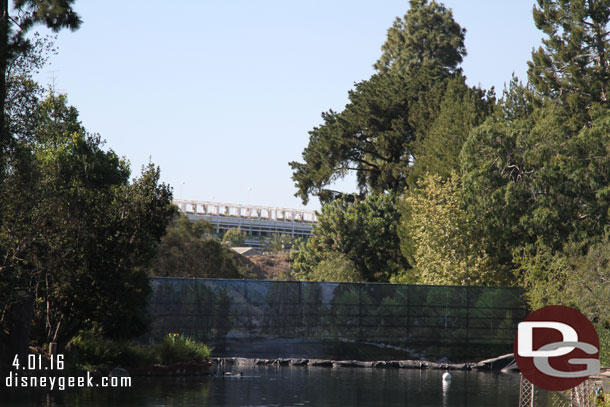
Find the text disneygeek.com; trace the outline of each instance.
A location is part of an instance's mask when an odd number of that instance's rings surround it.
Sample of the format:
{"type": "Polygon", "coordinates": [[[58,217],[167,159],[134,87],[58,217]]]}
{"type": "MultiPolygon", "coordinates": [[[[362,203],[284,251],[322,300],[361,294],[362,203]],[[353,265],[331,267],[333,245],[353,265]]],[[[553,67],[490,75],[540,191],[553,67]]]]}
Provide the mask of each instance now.
{"type": "Polygon", "coordinates": [[[53,355],[48,359],[44,359],[39,355],[28,355],[26,360],[20,361],[18,355],[15,355],[12,365],[15,371],[11,371],[5,379],[4,384],[7,388],[26,388],[39,389],[58,390],[62,391],[68,388],[80,388],[89,387],[114,388],[131,387],[131,377],[93,377],[90,372],[86,372],[86,376],[76,376],[40,375],[41,372],[61,371],[64,370],[64,356],[60,354],[58,355],[53,355]]]}

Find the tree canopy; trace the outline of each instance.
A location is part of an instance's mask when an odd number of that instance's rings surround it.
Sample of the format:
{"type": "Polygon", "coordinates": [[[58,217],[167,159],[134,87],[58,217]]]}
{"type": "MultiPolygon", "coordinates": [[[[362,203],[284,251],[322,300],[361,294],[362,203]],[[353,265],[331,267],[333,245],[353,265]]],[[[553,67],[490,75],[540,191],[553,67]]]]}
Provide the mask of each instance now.
{"type": "Polygon", "coordinates": [[[329,199],[328,186],[351,171],[355,172],[360,192],[377,194],[389,191],[399,192],[406,186],[409,173],[417,159],[416,140],[421,143],[437,116],[450,79],[462,77],[457,67],[465,54],[463,39],[465,32],[453,19],[452,12],[438,3],[425,0],[412,0],[410,8],[403,20],[397,20],[388,33],[388,39],[382,48],[383,54],[375,66],[379,70],[371,78],[355,85],[355,89],[349,92],[349,102],[342,112],[329,111],[322,114],[323,124],[310,131],[310,140],[302,155],[304,162],[291,162],[293,178],[298,189],[297,195],[306,203],[312,194],[317,195],[325,202],[329,199]]]}
{"type": "Polygon", "coordinates": [[[8,0],[3,0],[0,4],[0,163],[0,178],[4,169],[4,157],[12,136],[8,131],[6,124],[7,75],[11,64],[22,55],[32,50],[35,45],[26,35],[35,24],[42,24],[56,32],[66,28],[72,30],[78,29],[82,22],[79,16],[73,9],[74,0],[14,0],[11,8],[8,0]]]}
{"type": "Polygon", "coordinates": [[[534,7],[533,13],[535,24],[547,36],[543,40],[543,46],[533,52],[529,66],[528,75],[532,85],[541,96],[559,100],[569,113],[569,120],[575,130],[588,121],[587,109],[594,103],[607,104],[610,80],[608,26],[610,19],[610,0],[573,0],[569,1],[551,0],[537,0],[538,7],[534,7]]]}
{"type": "MultiPolygon", "coordinates": [[[[301,279],[309,280],[315,277],[314,269],[322,262],[327,262],[325,268],[340,264],[343,270],[348,270],[347,264],[353,264],[356,273],[346,271],[345,275],[359,275],[362,281],[387,281],[400,270],[409,266],[400,252],[400,243],[397,231],[397,227],[400,215],[394,205],[394,197],[389,194],[371,194],[361,201],[344,196],[324,206],[312,233],[307,241],[302,242],[291,255],[293,268],[301,279]],[[337,253],[342,254],[337,258],[337,253]]],[[[357,277],[349,277],[352,282],[357,277]]]]}
{"type": "MultiPolygon", "coordinates": [[[[28,138],[16,140],[9,163],[11,169],[1,184],[0,246],[2,250],[1,263],[2,316],[7,315],[19,295],[26,294],[34,298],[34,341],[42,342],[56,341],[63,345],[81,329],[91,329],[109,337],[129,337],[143,333],[147,326],[146,304],[149,285],[146,270],[155,248],[175,211],[171,203],[171,189],[159,181],[159,169],[151,164],[143,168],[141,176],[131,181],[128,163],[110,150],[103,150],[100,136],[88,134],[78,119],[78,110],[68,105],[66,96],[50,93],[37,107],[31,118],[33,131],[28,138]]],[[[5,335],[11,335],[10,328],[4,318],[0,321],[5,335]]]]}
{"type": "Polygon", "coordinates": [[[242,274],[240,266],[237,261],[238,256],[213,236],[210,223],[202,219],[191,222],[185,215],[179,214],[168,227],[165,235],[161,240],[150,269],[150,275],[157,277],[219,278],[244,278],[246,273],[242,274]]]}
{"type": "Polygon", "coordinates": [[[441,3],[425,0],[410,0],[410,9],[403,18],[397,18],[388,30],[386,42],[382,46],[382,57],[373,65],[378,71],[383,72],[394,70],[401,72],[409,72],[412,68],[424,67],[428,68],[440,66],[451,72],[456,71],[466,53],[464,41],[466,30],[459,25],[453,18],[452,12],[441,3]]]}

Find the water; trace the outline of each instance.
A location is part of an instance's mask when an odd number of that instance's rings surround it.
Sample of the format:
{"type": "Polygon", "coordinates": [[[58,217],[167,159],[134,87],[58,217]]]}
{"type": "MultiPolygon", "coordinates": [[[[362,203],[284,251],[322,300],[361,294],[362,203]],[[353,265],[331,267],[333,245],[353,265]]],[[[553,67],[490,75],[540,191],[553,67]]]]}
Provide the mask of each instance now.
{"type": "Polygon", "coordinates": [[[519,375],[512,373],[476,372],[451,371],[452,379],[448,386],[443,386],[441,370],[289,367],[233,366],[234,372],[243,372],[243,376],[232,377],[166,378],[161,379],[133,378],[132,388],[114,389],[86,389],[78,391],[55,392],[51,394],[1,389],[0,406],[48,406],[93,407],[109,406],[116,407],[136,406],[141,407],[184,406],[380,406],[457,407],[461,406],[478,407],[514,407],[518,405],[519,389],[519,375]]]}

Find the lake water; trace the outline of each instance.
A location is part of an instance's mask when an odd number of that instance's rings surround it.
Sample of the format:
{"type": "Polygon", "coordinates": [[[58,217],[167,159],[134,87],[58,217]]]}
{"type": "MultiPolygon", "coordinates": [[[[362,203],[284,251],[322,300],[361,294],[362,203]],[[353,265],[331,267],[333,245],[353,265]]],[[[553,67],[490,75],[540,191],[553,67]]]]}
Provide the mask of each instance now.
{"type": "Polygon", "coordinates": [[[48,406],[93,407],[109,406],[116,407],[130,406],[147,407],[179,406],[381,406],[456,407],[460,406],[479,407],[517,407],[519,394],[519,374],[509,373],[452,371],[452,380],[448,386],[443,386],[441,370],[291,367],[233,366],[233,372],[243,372],[243,376],[233,377],[166,378],[162,379],[132,378],[132,388],[114,389],[88,389],[77,391],[54,392],[50,394],[19,390],[0,389],[0,406],[48,406]]]}

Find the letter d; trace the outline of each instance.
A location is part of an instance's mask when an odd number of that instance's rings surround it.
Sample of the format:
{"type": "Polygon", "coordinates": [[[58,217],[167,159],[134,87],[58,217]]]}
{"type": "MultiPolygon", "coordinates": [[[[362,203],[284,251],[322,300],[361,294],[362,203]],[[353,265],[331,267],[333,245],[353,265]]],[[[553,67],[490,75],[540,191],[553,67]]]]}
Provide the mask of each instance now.
{"type": "Polygon", "coordinates": [[[12,387],[13,379],[13,372],[10,372],[9,376],[6,377],[5,383],[6,387],[12,387]]]}
{"type": "Polygon", "coordinates": [[[533,332],[534,328],[541,328],[554,329],[562,334],[562,342],[578,342],[578,334],[572,327],[564,323],[548,321],[526,321],[518,324],[518,354],[522,357],[555,357],[565,355],[574,350],[574,346],[568,346],[560,347],[554,350],[537,351],[533,350],[533,332]]]}

